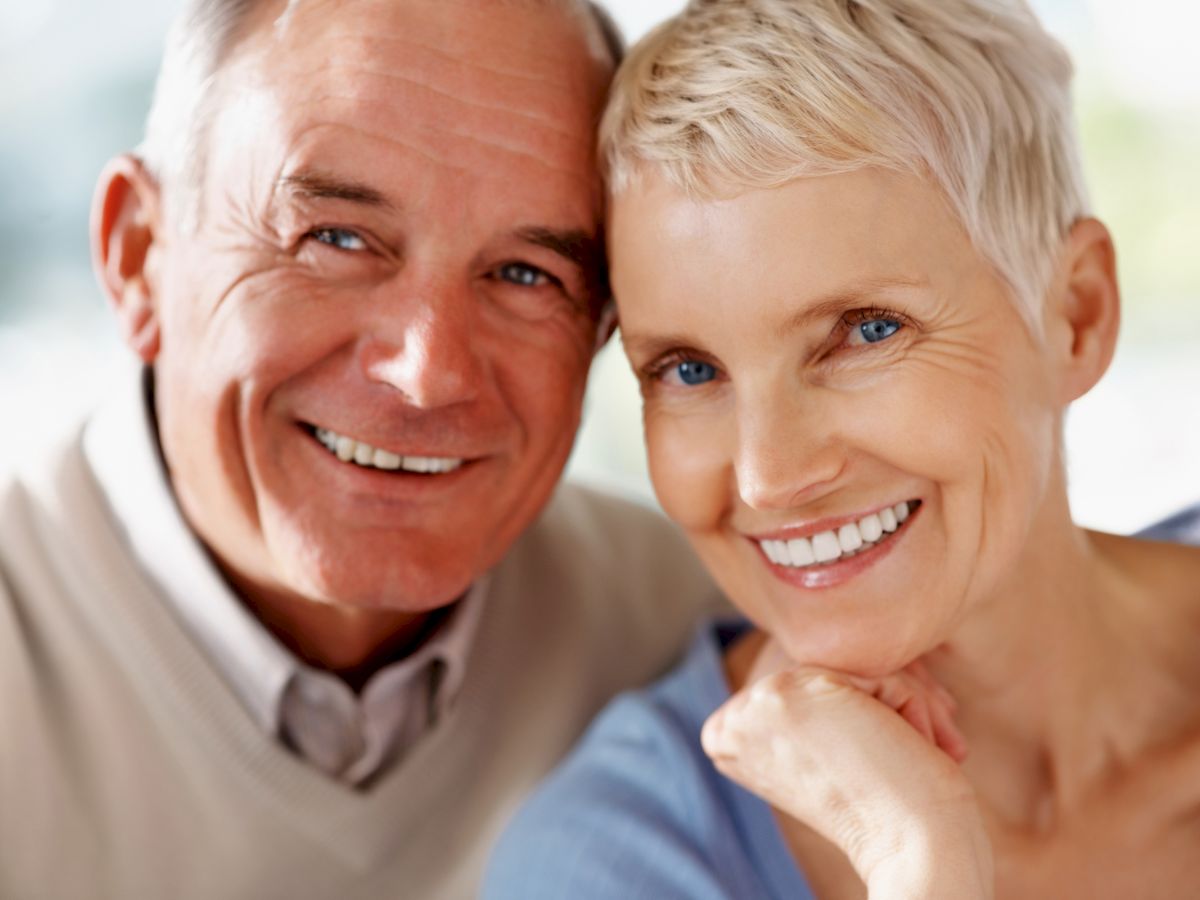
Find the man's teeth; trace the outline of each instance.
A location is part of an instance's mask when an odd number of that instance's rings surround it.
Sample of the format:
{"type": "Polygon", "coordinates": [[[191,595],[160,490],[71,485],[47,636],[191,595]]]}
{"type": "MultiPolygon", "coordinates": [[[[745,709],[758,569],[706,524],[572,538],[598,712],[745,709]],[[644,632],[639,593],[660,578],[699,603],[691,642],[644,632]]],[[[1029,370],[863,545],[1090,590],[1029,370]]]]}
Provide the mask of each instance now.
{"type": "Polygon", "coordinates": [[[855,523],[848,523],[835,531],[829,530],[814,535],[810,538],[804,537],[787,540],[765,540],[759,542],[766,556],[773,564],[794,567],[805,567],[833,561],[842,557],[854,555],[887,538],[907,519],[911,511],[910,502],[901,502],[894,506],[869,515],[855,523]]]}
{"type": "Polygon", "coordinates": [[[322,444],[344,462],[353,462],[360,466],[392,471],[398,470],[426,474],[442,474],[457,470],[464,461],[460,458],[443,458],[408,456],[403,457],[391,452],[377,448],[323,428],[315,428],[315,435],[322,444]]]}

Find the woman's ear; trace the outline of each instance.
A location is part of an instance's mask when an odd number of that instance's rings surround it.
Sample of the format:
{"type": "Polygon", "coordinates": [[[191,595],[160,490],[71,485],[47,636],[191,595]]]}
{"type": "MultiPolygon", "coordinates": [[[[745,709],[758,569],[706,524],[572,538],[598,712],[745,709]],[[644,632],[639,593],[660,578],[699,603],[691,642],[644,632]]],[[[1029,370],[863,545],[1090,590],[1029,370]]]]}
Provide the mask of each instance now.
{"type": "Polygon", "coordinates": [[[1067,236],[1054,288],[1047,300],[1047,338],[1054,352],[1059,373],[1060,401],[1065,405],[1087,393],[1107,370],[1114,354],[1120,319],[1120,297],[1116,274],[1115,252],[1110,232],[1098,219],[1082,218],[1072,226],[1067,236]]]}
{"type": "Polygon", "coordinates": [[[117,315],[125,343],[146,363],[150,365],[159,354],[160,339],[156,279],[153,275],[151,262],[156,241],[161,239],[160,190],[157,181],[137,158],[122,154],[110,161],[100,176],[92,203],[90,230],[94,270],[117,315]]]}

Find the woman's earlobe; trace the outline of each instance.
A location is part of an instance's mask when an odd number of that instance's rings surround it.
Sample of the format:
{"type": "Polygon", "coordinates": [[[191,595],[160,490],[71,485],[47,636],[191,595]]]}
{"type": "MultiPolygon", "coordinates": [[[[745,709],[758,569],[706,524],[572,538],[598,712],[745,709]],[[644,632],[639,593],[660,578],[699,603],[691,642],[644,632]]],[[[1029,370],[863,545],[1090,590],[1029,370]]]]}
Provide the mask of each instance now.
{"type": "Polygon", "coordinates": [[[1061,371],[1062,402],[1068,403],[1087,393],[1100,379],[1110,364],[1115,350],[1120,320],[1120,297],[1116,274],[1115,251],[1109,230],[1097,219],[1089,217],[1077,221],[1071,228],[1066,240],[1062,268],[1062,280],[1054,312],[1066,336],[1060,361],[1061,371]]]}
{"type": "Polygon", "coordinates": [[[122,155],[110,161],[100,176],[93,201],[90,230],[94,271],[117,316],[123,340],[146,363],[152,363],[160,348],[156,290],[151,261],[160,232],[160,193],[157,181],[134,156],[122,155]]]}

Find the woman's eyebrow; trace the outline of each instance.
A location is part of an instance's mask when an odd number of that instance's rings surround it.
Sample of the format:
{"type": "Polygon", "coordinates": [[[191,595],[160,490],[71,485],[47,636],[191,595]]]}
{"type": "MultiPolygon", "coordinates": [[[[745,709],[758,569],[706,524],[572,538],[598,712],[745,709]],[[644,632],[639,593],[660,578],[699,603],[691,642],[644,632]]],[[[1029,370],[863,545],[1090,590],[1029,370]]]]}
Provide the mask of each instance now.
{"type": "MultiPolygon", "coordinates": [[[[810,300],[803,301],[803,307],[790,315],[782,322],[781,331],[800,330],[813,324],[839,315],[849,310],[874,303],[885,304],[891,302],[888,295],[900,291],[915,291],[929,287],[929,280],[903,277],[867,279],[844,286],[810,300]]],[[[667,352],[684,348],[696,349],[696,339],[684,333],[662,334],[642,334],[628,331],[621,327],[622,342],[629,354],[641,358],[654,358],[667,352]]]]}
{"type": "Polygon", "coordinates": [[[864,304],[887,303],[890,295],[898,291],[913,292],[928,288],[930,283],[925,278],[885,277],[866,279],[841,287],[812,299],[802,301],[802,307],[787,318],[781,326],[787,330],[798,330],[864,304]]]}
{"type": "Polygon", "coordinates": [[[693,349],[695,345],[695,339],[685,334],[668,334],[664,335],[631,333],[621,329],[621,341],[628,355],[642,359],[653,359],[672,351],[693,349]]]}

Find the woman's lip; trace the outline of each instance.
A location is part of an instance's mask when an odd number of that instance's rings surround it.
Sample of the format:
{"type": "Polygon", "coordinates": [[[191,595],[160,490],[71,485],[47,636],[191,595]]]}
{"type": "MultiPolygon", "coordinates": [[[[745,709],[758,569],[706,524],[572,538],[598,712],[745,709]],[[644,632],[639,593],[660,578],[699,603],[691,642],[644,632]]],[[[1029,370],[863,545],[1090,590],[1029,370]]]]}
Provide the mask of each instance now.
{"type": "Polygon", "coordinates": [[[879,505],[853,514],[807,521],[791,525],[769,532],[745,534],[748,539],[760,542],[766,540],[786,540],[804,537],[809,538],[824,531],[836,531],[845,524],[856,524],[864,518],[873,514],[877,514],[886,509],[893,508],[901,502],[910,503],[910,516],[921,504],[920,498],[915,497],[879,505]]]}
{"type": "Polygon", "coordinates": [[[891,537],[849,557],[804,567],[783,566],[771,562],[758,542],[754,544],[755,549],[773,574],[781,580],[791,585],[810,590],[836,587],[849,581],[884,559],[908,534],[924,507],[922,502],[911,510],[907,519],[891,537]]]}

